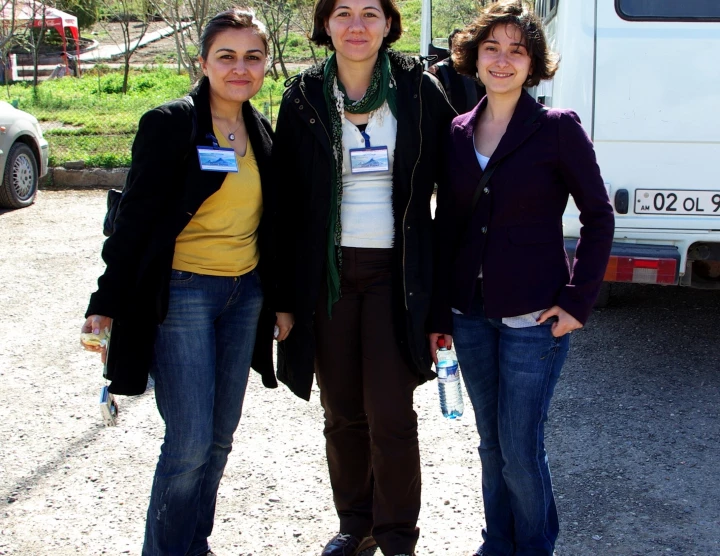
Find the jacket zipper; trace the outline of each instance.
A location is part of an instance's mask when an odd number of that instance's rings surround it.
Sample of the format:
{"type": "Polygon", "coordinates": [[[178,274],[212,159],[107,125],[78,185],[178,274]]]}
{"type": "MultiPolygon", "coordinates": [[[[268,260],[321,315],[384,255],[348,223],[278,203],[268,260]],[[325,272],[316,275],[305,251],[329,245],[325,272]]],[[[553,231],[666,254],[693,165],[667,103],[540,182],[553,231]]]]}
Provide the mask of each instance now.
{"type": "Polygon", "coordinates": [[[317,110],[307,97],[302,87],[298,86],[303,97],[308,105],[310,105],[315,113],[318,121],[321,125],[327,136],[330,145],[332,145],[331,137],[328,131],[319,115],[317,110]]]}
{"type": "Polygon", "coordinates": [[[402,257],[403,273],[403,284],[405,309],[409,311],[408,302],[406,271],[406,221],[413,194],[413,185],[415,173],[422,154],[423,139],[422,132],[422,119],[423,115],[422,104],[422,74],[420,77],[418,89],[418,95],[420,107],[420,117],[418,133],[419,134],[420,146],[418,156],[412,170],[410,185],[410,195],[403,218],[402,232],[403,236],[403,253],[402,257]]]}

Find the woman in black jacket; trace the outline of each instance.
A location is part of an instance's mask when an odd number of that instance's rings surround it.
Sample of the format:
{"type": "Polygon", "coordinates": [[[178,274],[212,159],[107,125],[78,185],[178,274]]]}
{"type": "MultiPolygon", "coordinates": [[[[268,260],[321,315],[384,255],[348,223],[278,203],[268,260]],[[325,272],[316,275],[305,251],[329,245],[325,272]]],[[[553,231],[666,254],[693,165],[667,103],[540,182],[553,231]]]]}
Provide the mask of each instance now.
{"type": "Polygon", "coordinates": [[[330,477],[340,522],[339,533],[324,547],[323,556],[352,555],[377,543],[385,555],[412,554],[418,538],[416,524],[420,506],[420,466],[413,392],[418,383],[433,375],[425,333],[432,279],[430,199],[440,166],[436,156],[454,114],[436,80],[417,61],[386,50],[401,34],[400,15],[393,0],[320,0],[315,7],[313,41],[334,51],[329,60],[295,78],[287,89],[279,112],[273,156],[279,190],[277,240],[278,247],[277,300],[279,331],[279,376],[298,395],[308,400],[315,370],[325,415],[325,433],[330,477]]]}
{"type": "Polygon", "coordinates": [[[220,13],[209,22],[201,39],[201,64],[204,76],[190,96],[149,111],[142,117],[132,150],[132,164],[111,237],[106,242],[102,253],[107,266],[90,301],[83,333],[97,333],[112,326],[107,364],[112,393],[137,394],[144,392],[148,371],[154,376],[157,407],[167,427],[155,475],[147,519],[143,555],[209,554],[208,538],[213,526],[216,495],[239,419],[253,352],[253,366],[263,373],[265,385],[272,386],[272,329],[275,316],[266,308],[264,320],[262,282],[270,283],[265,273],[268,266],[272,207],[268,172],[272,135],[270,124],[248,102],[262,87],[269,45],[264,27],[251,12],[235,9],[220,13]]]}

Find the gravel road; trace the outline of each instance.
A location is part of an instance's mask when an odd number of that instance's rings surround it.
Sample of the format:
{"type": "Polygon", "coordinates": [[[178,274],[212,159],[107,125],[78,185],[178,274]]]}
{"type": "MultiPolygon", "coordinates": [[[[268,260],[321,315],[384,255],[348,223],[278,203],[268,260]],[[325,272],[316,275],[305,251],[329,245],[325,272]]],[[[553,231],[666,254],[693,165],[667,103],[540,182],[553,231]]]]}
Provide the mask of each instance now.
{"type": "MultiPolygon", "coordinates": [[[[0,212],[0,555],[57,555],[140,554],[145,509],[162,432],[151,391],[137,398],[121,398],[119,426],[107,429],[101,422],[97,396],[103,383],[98,358],[79,349],[78,333],[87,301],[100,271],[101,226],[105,201],[104,191],[42,191],[32,208],[0,212]]],[[[720,555],[720,419],[720,293],[663,288],[617,287],[610,308],[595,313],[586,329],[577,332],[551,409],[548,442],[562,527],[557,556],[720,555]]],[[[337,527],[324,460],[321,411],[316,390],[310,403],[294,398],[286,389],[266,390],[253,372],[235,445],[221,488],[212,547],[220,555],[264,556],[317,555],[337,527]]],[[[481,526],[480,467],[471,408],[455,423],[440,416],[434,382],[417,390],[424,484],[418,555],[470,555],[479,543],[481,526]]]]}

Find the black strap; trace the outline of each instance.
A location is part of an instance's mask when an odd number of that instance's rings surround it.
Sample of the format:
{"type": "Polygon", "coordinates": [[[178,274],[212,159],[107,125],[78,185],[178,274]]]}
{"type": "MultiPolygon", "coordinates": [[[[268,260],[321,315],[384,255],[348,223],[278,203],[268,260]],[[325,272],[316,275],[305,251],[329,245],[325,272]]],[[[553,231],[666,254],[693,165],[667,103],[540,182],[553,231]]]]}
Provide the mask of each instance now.
{"type": "Polygon", "coordinates": [[[439,77],[441,82],[445,90],[446,95],[450,103],[452,104],[452,89],[450,71],[448,65],[445,63],[441,62],[436,65],[437,69],[438,67],[439,77]]]}
{"type": "Polygon", "coordinates": [[[190,106],[191,110],[191,132],[189,144],[191,149],[195,142],[196,137],[197,133],[197,113],[194,104],[194,100],[189,94],[182,98],[190,106]]]}
{"type": "Polygon", "coordinates": [[[474,79],[470,78],[466,76],[463,76],[463,82],[465,90],[466,96],[466,108],[470,110],[475,107],[479,100],[478,89],[477,85],[474,79]]]}

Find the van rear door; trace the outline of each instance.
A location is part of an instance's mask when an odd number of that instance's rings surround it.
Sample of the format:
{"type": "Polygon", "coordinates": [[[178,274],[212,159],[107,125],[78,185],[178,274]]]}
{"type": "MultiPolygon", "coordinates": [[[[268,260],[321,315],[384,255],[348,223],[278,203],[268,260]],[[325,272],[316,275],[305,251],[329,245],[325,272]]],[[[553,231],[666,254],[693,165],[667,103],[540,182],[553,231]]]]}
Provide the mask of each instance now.
{"type": "Polygon", "coordinates": [[[596,152],[605,181],[609,184],[611,200],[616,207],[615,197],[622,189],[628,193],[628,213],[616,215],[617,237],[622,237],[622,229],[693,230],[720,230],[720,65],[716,59],[720,48],[720,3],[714,0],[692,2],[629,0],[597,0],[595,100],[593,131],[596,152]]]}

